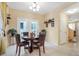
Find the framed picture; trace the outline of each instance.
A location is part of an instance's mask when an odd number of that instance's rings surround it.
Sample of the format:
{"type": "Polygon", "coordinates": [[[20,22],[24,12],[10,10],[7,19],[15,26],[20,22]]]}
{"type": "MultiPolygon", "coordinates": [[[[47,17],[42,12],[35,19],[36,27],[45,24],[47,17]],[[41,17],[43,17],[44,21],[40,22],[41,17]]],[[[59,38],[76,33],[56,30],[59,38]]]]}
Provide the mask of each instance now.
{"type": "Polygon", "coordinates": [[[54,19],[53,17],[51,20],[51,27],[54,27],[55,24],[54,19]]]}
{"type": "Polygon", "coordinates": [[[54,27],[54,22],[51,22],[51,27],[54,27]]]}

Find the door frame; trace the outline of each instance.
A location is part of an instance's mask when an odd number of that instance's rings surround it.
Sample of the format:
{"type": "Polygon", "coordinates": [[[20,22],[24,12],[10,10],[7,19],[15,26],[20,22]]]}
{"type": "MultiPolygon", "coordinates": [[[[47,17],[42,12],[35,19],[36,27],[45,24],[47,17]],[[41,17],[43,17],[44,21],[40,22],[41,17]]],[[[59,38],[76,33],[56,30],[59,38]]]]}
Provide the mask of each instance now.
{"type": "MultiPolygon", "coordinates": [[[[70,21],[67,23],[67,29],[68,29],[68,25],[69,23],[78,23],[79,21],[70,21]]],[[[67,42],[69,38],[67,37],[67,42]]],[[[67,33],[68,33],[68,30],[67,33]]],[[[75,28],[77,28],[75,27],[75,28]]],[[[76,25],[75,26],[76,26],[76,25]]],[[[67,36],[68,36],[68,35],[67,36]]]]}

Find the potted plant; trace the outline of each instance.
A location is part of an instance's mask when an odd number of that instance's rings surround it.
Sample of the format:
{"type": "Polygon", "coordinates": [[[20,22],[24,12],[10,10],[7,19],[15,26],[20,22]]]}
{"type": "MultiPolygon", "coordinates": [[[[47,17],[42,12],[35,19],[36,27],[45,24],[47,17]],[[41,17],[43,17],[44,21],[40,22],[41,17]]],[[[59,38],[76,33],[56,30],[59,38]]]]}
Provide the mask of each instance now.
{"type": "Polygon", "coordinates": [[[8,34],[12,35],[11,36],[11,37],[15,36],[16,32],[17,33],[16,29],[12,28],[13,29],[9,29],[7,33],[8,34]]]}

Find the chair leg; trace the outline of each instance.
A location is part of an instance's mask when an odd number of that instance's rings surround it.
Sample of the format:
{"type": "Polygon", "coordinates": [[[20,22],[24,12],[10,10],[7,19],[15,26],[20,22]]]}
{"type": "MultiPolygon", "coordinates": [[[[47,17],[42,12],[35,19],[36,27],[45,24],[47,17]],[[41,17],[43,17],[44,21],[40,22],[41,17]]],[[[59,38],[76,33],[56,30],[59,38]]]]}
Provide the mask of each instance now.
{"type": "Polygon", "coordinates": [[[41,56],[41,52],[40,47],[39,45],[39,56],[41,56]]]}
{"type": "Polygon", "coordinates": [[[28,51],[30,51],[30,46],[28,44],[28,51]]]}
{"type": "Polygon", "coordinates": [[[43,53],[45,53],[45,48],[43,44],[43,53]]]}
{"type": "Polygon", "coordinates": [[[17,55],[18,47],[18,46],[16,46],[16,53],[17,55]]]}
{"type": "Polygon", "coordinates": [[[26,47],[24,45],[24,50],[26,54],[26,47]]]}
{"type": "Polygon", "coordinates": [[[19,47],[19,51],[18,56],[20,56],[21,47],[19,47]]]}

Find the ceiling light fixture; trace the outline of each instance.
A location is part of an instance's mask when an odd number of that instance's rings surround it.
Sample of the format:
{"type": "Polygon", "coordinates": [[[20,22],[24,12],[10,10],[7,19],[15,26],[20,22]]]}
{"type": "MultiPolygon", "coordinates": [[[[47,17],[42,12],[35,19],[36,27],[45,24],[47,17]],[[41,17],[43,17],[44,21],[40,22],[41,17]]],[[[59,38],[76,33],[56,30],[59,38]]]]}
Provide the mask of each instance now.
{"type": "Polygon", "coordinates": [[[78,9],[70,9],[72,10],[69,10],[66,12],[72,14],[77,12],[78,9]]]}
{"type": "Polygon", "coordinates": [[[33,2],[32,4],[33,5],[28,8],[32,10],[35,11],[39,11],[40,7],[38,3],[37,2],[33,2]]]}

